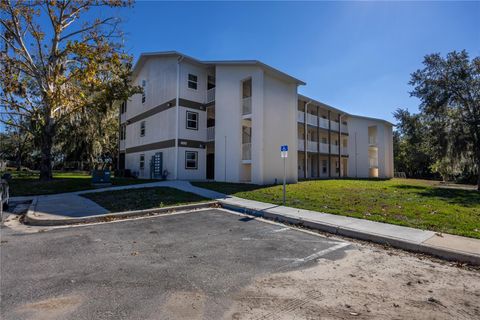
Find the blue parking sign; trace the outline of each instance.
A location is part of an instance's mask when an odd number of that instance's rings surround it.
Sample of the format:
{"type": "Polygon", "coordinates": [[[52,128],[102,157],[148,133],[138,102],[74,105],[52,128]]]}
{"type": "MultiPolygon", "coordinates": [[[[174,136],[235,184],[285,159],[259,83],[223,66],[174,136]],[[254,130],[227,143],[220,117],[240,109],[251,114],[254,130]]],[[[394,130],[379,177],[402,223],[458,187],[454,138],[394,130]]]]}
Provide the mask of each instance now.
{"type": "Polygon", "coordinates": [[[281,152],[288,151],[288,145],[282,145],[280,148],[280,150],[281,152]]]}

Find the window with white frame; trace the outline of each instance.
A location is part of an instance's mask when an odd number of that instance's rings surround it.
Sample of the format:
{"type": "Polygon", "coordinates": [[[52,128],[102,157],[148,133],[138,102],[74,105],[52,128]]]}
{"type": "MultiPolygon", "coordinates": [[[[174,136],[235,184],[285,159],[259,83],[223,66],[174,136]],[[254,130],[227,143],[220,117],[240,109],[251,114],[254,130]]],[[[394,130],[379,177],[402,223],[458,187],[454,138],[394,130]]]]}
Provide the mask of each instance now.
{"type": "Polygon", "coordinates": [[[196,75],[192,74],[188,74],[188,88],[190,89],[197,90],[198,82],[198,77],[196,75]]]}
{"type": "Polygon", "coordinates": [[[198,122],[199,114],[196,112],[186,111],[186,128],[189,129],[194,130],[198,130],[198,122]]]}
{"type": "Polygon", "coordinates": [[[143,120],[140,124],[140,135],[141,137],[145,136],[146,128],[146,122],[144,121],[143,120]]]}
{"type": "Polygon", "coordinates": [[[146,80],[142,80],[142,103],[145,103],[146,99],[146,93],[147,89],[146,84],[146,80]]]}
{"type": "Polygon", "coordinates": [[[145,156],[144,154],[140,154],[139,159],[139,168],[140,170],[144,170],[145,166],[145,156]]]}
{"type": "Polygon", "coordinates": [[[187,169],[194,170],[198,168],[198,152],[194,151],[186,151],[185,154],[185,169],[187,169]]]}

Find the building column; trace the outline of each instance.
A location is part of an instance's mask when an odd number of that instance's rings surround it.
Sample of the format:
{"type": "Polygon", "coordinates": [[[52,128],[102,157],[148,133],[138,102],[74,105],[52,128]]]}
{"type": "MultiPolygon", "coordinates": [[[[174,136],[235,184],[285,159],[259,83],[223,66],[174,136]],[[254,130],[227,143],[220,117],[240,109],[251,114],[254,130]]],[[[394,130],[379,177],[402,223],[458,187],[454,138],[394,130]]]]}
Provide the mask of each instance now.
{"type": "Polygon", "coordinates": [[[341,116],[339,113],[338,120],[339,125],[338,136],[338,146],[339,166],[339,177],[342,177],[341,170],[342,163],[341,154],[341,149],[342,145],[341,140],[341,116]]]}
{"type": "Polygon", "coordinates": [[[331,177],[331,112],[329,109],[328,114],[328,175],[330,179],[331,177]]]}
{"type": "Polygon", "coordinates": [[[319,131],[320,131],[319,127],[320,123],[319,116],[319,106],[317,106],[317,178],[321,177],[320,176],[320,158],[319,156],[320,152],[320,148],[319,131]]]}

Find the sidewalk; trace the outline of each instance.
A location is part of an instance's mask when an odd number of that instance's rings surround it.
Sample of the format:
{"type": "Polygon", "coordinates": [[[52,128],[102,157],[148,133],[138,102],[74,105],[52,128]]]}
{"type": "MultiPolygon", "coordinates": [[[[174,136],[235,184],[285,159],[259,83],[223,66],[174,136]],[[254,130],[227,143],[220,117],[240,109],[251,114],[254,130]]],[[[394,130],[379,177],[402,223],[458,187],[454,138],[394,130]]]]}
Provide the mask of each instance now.
{"type": "Polygon", "coordinates": [[[36,220],[46,219],[50,220],[55,219],[61,220],[74,218],[95,216],[108,213],[108,211],[90,200],[79,195],[89,193],[150,187],[170,187],[189,192],[217,201],[225,208],[270,219],[278,220],[348,237],[380,243],[407,250],[425,253],[448,259],[480,265],[480,240],[447,234],[441,234],[429,231],[354,218],[282,206],[239,198],[223,194],[191,185],[188,181],[162,181],[152,183],[115,187],[36,197],[27,215],[36,220]]]}

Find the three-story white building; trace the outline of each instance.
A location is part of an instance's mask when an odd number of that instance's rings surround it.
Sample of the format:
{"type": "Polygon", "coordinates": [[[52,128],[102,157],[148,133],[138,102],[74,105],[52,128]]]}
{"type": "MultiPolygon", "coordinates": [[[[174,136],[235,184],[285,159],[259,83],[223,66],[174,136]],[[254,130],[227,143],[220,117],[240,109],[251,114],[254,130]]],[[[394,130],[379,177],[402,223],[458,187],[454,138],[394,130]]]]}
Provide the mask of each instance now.
{"type": "Polygon", "coordinates": [[[392,125],[383,120],[351,115],[297,93],[298,85],[306,85],[302,81],[260,62],[253,60],[231,61],[201,61],[177,52],[143,53],[134,68],[132,82],[143,87],[143,93],[135,96],[120,106],[120,169],[128,169],[138,177],[195,180],[207,180],[269,184],[282,181],[284,169],[279,149],[281,145],[289,145],[289,156],[287,160],[287,181],[291,183],[303,178],[360,177],[393,177],[392,125]]]}

